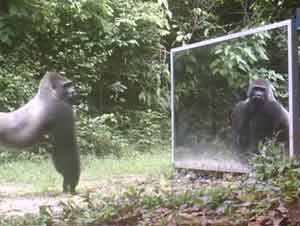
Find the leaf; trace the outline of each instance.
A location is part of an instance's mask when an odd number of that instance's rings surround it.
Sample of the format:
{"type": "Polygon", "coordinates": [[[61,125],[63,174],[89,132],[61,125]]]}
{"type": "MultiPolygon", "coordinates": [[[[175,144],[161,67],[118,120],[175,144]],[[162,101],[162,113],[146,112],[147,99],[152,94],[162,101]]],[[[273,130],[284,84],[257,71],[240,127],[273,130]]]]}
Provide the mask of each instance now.
{"type": "Polygon", "coordinates": [[[181,34],[177,36],[176,39],[177,42],[181,42],[184,38],[184,35],[181,34]]]}
{"type": "Polygon", "coordinates": [[[260,216],[252,220],[248,223],[248,226],[266,226],[271,225],[269,226],[273,225],[272,223],[272,219],[271,221],[270,217],[266,216],[260,216]]]}
{"type": "Polygon", "coordinates": [[[139,46],[139,44],[137,40],[130,40],[127,42],[133,45],[138,46],[139,46]]]}
{"type": "Polygon", "coordinates": [[[168,1],[166,0],[158,0],[158,4],[162,5],[163,6],[167,9],[169,8],[168,3],[168,1]]]}
{"type": "Polygon", "coordinates": [[[255,55],[253,53],[252,49],[248,47],[247,47],[245,48],[244,49],[244,50],[251,59],[255,62],[257,61],[257,59],[255,55]]]}
{"type": "Polygon", "coordinates": [[[256,49],[256,51],[258,51],[260,57],[264,60],[269,60],[268,56],[266,55],[264,49],[260,48],[256,49]]]}

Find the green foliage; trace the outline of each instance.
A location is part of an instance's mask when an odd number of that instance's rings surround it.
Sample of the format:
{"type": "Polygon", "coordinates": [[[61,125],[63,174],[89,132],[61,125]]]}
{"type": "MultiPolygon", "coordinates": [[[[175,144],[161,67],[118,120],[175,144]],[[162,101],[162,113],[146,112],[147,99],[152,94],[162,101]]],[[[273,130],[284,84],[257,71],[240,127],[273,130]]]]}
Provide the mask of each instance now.
{"type": "Polygon", "coordinates": [[[222,206],[226,200],[228,200],[232,194],[233,191],[232,190],[230,186],[226,187],[224,187],[220,186],[220,187],[211,188],[207,189],[203,197],[202,198],[203,202],[210,207],[210,208],[215,209],[222,206]]]}
{"type": "Polygon", "coordinates": [[[135,111],[119,114],[110,113],[108,114],[103,114],[97,117],[88,117],[82,114],[77,124],[77,131],[79,139],[80,148],[85,153],[94,153],[101,156],[111,154],[118,156],[126,153],[126,149],[130,146],[136,150],[150,150],[152,146],[168,143],[170,135],[170,126],[167,114],[166,113],[162,113],[149,109],[145,111],[135,111]]]}
{"type": "Polygon", "coordinates": [[[265,181],[272,180],[282,174],[284,171],[289,165],[290,164],[288,160],[288,153],[284,153],[283,151],[283,147],[281,147],[271,140],[270,140],[263,145],[260,145],[260,153],[254,156],[251,160],[252,171],[252,175],[259,180],[263,180],[265,181]]]}
{"type": "Polygon", "coordinates": [[[28,101],[28,99],[34,96],[37,89],[37,81],[35,81],[35,77],[38,73],[37,71],[38,65],[30,60],[23,62],[19,62],[16,55],[9,56],[3,55],[2,58],[0,54],[0,61],[3,66],[0,70],[0,94],[1,111],[10,111],[15,109],[28,101]]]}
{"type": "Polygon", "coordinates": [[[79,139],[78,142],[79,142],[80,150],[83,150],[84,153],[93,153],[102,156],[106,154],[113,154],[119,156],[121,153],[122,148],[124,148],[128,145],[127,140],[122,137],[122,136],[118,134],[117,125],[117,120],[114,114],[112,113],[110,114],[104,114],[98,117],[93,117],[95,118],[85,116],[81,117],[77,125],[77,131],[79,139]]]}
{"type": "Polygon", "coordinates": [[[168,119],[169,118],[167,114],[149,109],[145,111],[136,111],[128,112],[127,114],[119,115],[120,123],[120,128],[128,128],[123,131],[124,137],[127,137],[130,143],[136,146],[137,150],[141,150],[148,149],[152,146],[162,144],[169,143],[170,137],[170,123],[168,119]]]}
{"type": "Polygon", "coordinates": [[[10,3],[10,14],[2,19],[2,31],[0,37],[5,51],[10,55],[12,47],[19,50],[17,59],[24,55],[27,63],[27,58],[34,60],[42,71],[50,69],[63,69],[77,84],[81,91],[82,97],[93,99],[94,105],[102,110],[106,107],[115,106],[127,102],[132,102],[129,98],[136,96],[135,102],[142,104],[160,107],[166,98],[168,75],[165,64],[165,54],[161,50],[160,42],[162,37],[168,33],[167,29],[168,25],[165,15],[165,11],[161,9],[159,4],[154,2],[107,0],[97,1],[93,0],[83,1],[40,1],[33,0],[23,3],[18,1],[10,3]]]}
{"type": "Polygon", "coordinates": [[[259,66],[264,64],[268,59],[266,47],[268,41],[272,36],[267,32],[255,34],[251,37],[244,40],[225,42],[224,44],[218,45],[213,49],[215,59],[211,62],[209,67],[213,74],[217,76],[222,76],[227,80],[231,87],[239,88],[248,86],[248,81],[251,76],[251,71],[259,66]]]}
{"type": "Polygon", "coordinates": [[[29,151],[19,152],[3,150],[0,151],[0,163],[2,164],[9,163],[13,162],[17,160],[20,161],[24,161],[29,160],[35,162],[39,162],[45,159],[45,150],[44,150],[41,148],[37,149],[39,150],[38,154],[35,152],[27,152],[29,151]]]}
{"type": "Polygon", "coordinates": [[[282,198],[287,201],[299,200],[300,194],[300,165],[298,160],[292,160],[288,159],[287,153],[283,153],[281,148],[273,142],[271,141],[265,145],[261,147],[261,153],[253,158],[251,162],[252,168],[253,166],[252,176],[261,182],[267,183],[275,188],[280,191],[282,198]]]}
{"type": "Polygon", "coordinates": [[[212,0],[198,1],[183,1],[169,0],[169,8],[173,15],[169,18],[172,29],[170,36],[173,39],[172,42],[173,45],[179,45],[187,43],[190,43],[206,39],[222,32],[224,32],[224,28],[220,24],[220,22],[215,10],[218,4],[217,2],[212,0]]]}
{"type": "Polygon", "coordinates": [[[283,171],[275,178],[274,179],[274,184],[280,188],[281,189],[282,197],[284,200],[289,201],[299,200],[300,196],[300,166],[299,162],[295,162],[292,164],[287,165],[283,171]]]}
{"type": "Polygon", "coordinates": [[[9,2],[9,13],[0,18],[0,62],[3,66],[0,70],[0,85],[1,91],[0,104],[3,110],[13,110],[28,101],[36,93],[39,80],[46,70],[64,70],[68,78],[72,79],[80,92],[81,105],[77,110],[79,117],[78,125],[79,145],[83,152],[100,155],[109,154],[119,155],[122,148],[133,142],[138,142],[143,148],[153,144],[158,138],[146,140],[146,134],[160,133],[155,126],[159,117],[163,120],[169,120],[164,116],[157,116],[155,112],[151,120],[151,112],[144,115],[148,131],[140,134],[142,126],[137,122],[129,128],[130,132],[124,131],[128,120],[132,123],[141,119],[137,115],[149,109],[156,112],[167,112],[169,107],[168,89],[169,83],[169,72],[165,63],[167,53],[162,45],[162,38],[168,34],[167,5],[165,1],[158,2],[148,1],[93,0],[67,1],[52,0],[48,1],[40,1],[36,0],[24,1],[15,0],[9,2]],[[134,117],[122,122],[121,115],[127,111],[133,111],[125,117],[134,117]],[[130,138],[124,137],[124,133],[133,134],[130,138]],[[140,137],[134,138],[135,134],[140,137]]]}
{"type": "Polygon", "coordinates": [[[107,75],[102,77],[100,83],[105,84],[112,89],[110,92],[112,99],[118,103],[133,104],[140,102],[147,106],[160,107],[164,106],[166,109],[167,86],[169,79],[169,74],[164,63],[166,56],[160,43],[162,38],[167,32],[168,24],[164,12],[159,5],[150,2],[122,1],[115,1],[113,8],[113,21],[111,21],[112,28],[108,35],[110,57],[108,59],[103,69],[107,75]],[[119,92],[113,89],[118,80],[128,91],[124,92],[124,88],[119,92]],[[130,99],[126,98],[129,89],[132,93],[130,99]],[[135,94],[136,100],[132,94],[135,94]]]}

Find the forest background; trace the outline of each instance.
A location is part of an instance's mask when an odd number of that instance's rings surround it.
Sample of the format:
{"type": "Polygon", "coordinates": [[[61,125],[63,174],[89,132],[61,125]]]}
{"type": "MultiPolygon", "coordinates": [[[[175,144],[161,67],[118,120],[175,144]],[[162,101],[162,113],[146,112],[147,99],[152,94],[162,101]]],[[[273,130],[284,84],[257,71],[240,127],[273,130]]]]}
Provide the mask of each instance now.
{"type": "MultiPolygon", "coordinates": [[[[169,54],[171,48],[194,42],[293,17],[297,1],[243,0],[199,0],[195,1],[155,0],[53,0],[49,1],[29,0],[0,1],[0,111],[12,111],[35,95],[39,81],[47,70],[62,70],[73,81],[80,93],[80,105],[76,106],[77,124],[77,131],[81,153],[94,153],[101,156],[109,154],[120,156],[130,146],[132,151],[145,151],[154,146],[170,144],[170,89],[169,54]]],[[[278,34],[275,38],[267,35],[261,35],[244,43],[242,47],[225,45],[220,48],[207,73],[199,79],[193,59],[187,59],[176,98],[192,103],[204,103],[213,113],[203,117],[201,123],[207,122],[203,128],[214,136],[219,130],[220,126],[226,130],[227,125],[224,119],[224,111],[231,107],[232,100],[238,100],[244,96],[249,77],[241,74],[261,74],[279,84],[285,79],[285,75],[276,73],[276,69],[282,66],[281,56],[277,49],[282,45],[282,35],[278,34]],[[264,64],[270,64],[274,70],[267,70],[264,64]],[[277,55],[270,60],[266,62],[269,55],[277,55]],[[230,70],[232,76],[226,76],[230,70]]],[[[44,151],[46,143],[42,148],[34,148],[35,151],[44,151]]],[[[203,108],[198,106],[200,116],[203,108]]]]}
{"type": "MultiPolygon", "coordinates": [[[[193,172],[175,172],[171,165],[170,146],[171,141],[170,84],[170,49],[176,47],[287,19],[293,18],[297,4],[296,0],[131,0],[0,0],[0,111],[13,111],[35,95],[40,80],[47,70],[65,71],[67,77],[73,81],[80,94],[80,104],[75,106],[77,134],[83,169],[78,194],[53,206],[63,206],[59,215],[47,204],[41,204],[41,199],[49,197],[54,201],[61,199],[59,176],[50,168],[50,161],[44,161],[45,153],[49,148],[47,143],[32,148],[32,152],[17,155],[7,152],[0,152],[1,173],[0,178],[2,190],[8,187],[7,191],[0,191],[0,214],[9,218],[13,203],[22,204],[19,211],[28,212],[23,203],[30,203],[40,215],[31,218],[27,215],[14,221],[0,217],[0,225],[187,225],[249,225],[253,226],[272,225],[300,225],[299,211],[300,207],[300,164],[285,161],[272,143],[266,145],[253,161],[254,171],[243,177],[232,175],[198,175],[193,172]],[[21,199],[18,193],[17,187],[21,192],[21,199]]],[[[176,67],[180,74],[176,88],[177,113],[192,108],[193,115],[186,115],[182,120],[187,122],[187,128],[202,139],[225,139],[229,128],[228,113],[235,102],[245,98],[249,78],[262,77],[270,79],[276,90],[276,97],[286,105],[287,57],[286,32],[276,31],[257,34],[241,42],[225,43],[210,49],[212,56],[207,64],[202,62],[208,59],[200,55],[187,53],[176,67]]]]}

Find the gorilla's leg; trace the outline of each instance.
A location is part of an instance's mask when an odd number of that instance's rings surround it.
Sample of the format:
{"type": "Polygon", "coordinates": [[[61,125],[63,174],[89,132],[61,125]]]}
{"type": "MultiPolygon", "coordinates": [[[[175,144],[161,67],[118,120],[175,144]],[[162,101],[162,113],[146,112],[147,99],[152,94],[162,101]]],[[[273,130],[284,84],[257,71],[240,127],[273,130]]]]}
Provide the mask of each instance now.
{"type": "Polygon", "coordinates": [[[79,161],[79,157],[78,152],[60,152],[60,149],[56,149],[52,154],[52,158],[55,166],[57,170],[63,177],[63,190],[64,192],[68,192],[75,193],[75,188],[77,185],[79,180],[80,172],[79,161]]]}
{"type": "Polygon", "coordinates": [[[74,193],[79,180],[80,174],[80,163],[79,154],[75,137],[74,123],[72,118],[69,117],[64,119],[64,125],[57,124],[55,128],[53,128],[53,137],[52,137],[55,150],[53,151],[52,156],[53,161],[55,166],[57,170],[63,177],[63,192],[70,192],[74,193]]]}

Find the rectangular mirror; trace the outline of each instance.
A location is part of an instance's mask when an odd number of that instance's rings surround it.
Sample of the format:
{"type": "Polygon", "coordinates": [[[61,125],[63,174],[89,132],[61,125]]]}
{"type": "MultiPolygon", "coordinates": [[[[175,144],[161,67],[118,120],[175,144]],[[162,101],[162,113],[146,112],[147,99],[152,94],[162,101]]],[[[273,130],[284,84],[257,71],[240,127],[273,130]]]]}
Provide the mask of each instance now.
{"type": "Polygon", "coordinates": [[[295,119],[299,118],[299,93],[298,89],[299,81],[296,58],[297,50],[295,29],[292,19],[256,28],[176,48],[171,50],[171,74],[172,78],[171,91],[172,123],[172,155],[174,166],[178,168],[187,168],[214,171],[237,172],[249,172],[249,156],[234,149],[233,142],[235,138],[232,132],[230,114],[236,103],[247,98],[247,92],[250,80],[261,78],[269,80],[274,88],[275,97],[289,112],[289,153],[291,157],[299,153],[299,122],[295,119]]]}

